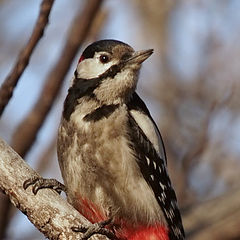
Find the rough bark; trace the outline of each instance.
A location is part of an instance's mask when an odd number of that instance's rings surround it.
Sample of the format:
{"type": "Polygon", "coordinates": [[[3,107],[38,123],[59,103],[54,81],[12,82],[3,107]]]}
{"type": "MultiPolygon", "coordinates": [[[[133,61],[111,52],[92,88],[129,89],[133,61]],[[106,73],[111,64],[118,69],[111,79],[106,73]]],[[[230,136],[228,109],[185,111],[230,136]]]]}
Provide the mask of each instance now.
{"type": "MultiPolygon", "coordinates": [[[[34,225],[40,231],[49,239],[80,239],[81,234],[73,232],[70,228],[74,226],[86,225],[90,224],[86,219],[60,196],[54,191],[50,189],[46,189],[40,190],[35,196],[32,192],[30,187],[26,190],[23,189],[23,182],[28,179],[35,176],[39,176],[35,171],[31,169],[19,155],[9,146],[2,140],[0,138],[0,188],[10,199],[13,205],[23,212],[34,225]]],[[[90,239],[107,239],[105,236],[95,235],[90,239]]]]}

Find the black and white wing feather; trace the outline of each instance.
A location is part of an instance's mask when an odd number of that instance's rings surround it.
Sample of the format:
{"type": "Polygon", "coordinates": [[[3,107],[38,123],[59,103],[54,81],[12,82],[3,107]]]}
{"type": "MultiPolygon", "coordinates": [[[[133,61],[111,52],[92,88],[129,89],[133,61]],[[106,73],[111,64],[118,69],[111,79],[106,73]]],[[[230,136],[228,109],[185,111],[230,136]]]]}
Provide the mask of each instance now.
{"type": "Polygon", "coordinates": [[[166,167],[166,155],[164,145],[159,131],[146,106],[137,93],[134,93],[127,105],[129,114],[129,123],[132,146],[138,161],[137,161],[144,178],[152,189],[159,204],[164,214],[170,230],[169,235],[171,240],[180,240],[184,239],[184,232],[181,218],[177,203],[176,195],[169,178],[166,167]]]}

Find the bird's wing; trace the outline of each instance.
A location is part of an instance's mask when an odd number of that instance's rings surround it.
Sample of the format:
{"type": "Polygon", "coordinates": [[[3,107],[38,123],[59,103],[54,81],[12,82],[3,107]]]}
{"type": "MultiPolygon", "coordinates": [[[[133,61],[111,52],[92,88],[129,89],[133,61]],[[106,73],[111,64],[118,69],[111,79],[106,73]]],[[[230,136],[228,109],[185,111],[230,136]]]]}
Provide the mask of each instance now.
{"type": "Polygon", "coordinates": [[[183,230],[181,218],[179,210],[177,206],[177,201],[175,192],[171,185],[171,184],[166,167],[166,155],[162,139],[160,133],[149,112],[146,106],[137,93],[134,93],[127,105],[129,114],[129,133],[131,140],[131,146],[134,150],[137,161],[144,178],[153,191],[156,198],[164,214],[170,229],[170,239],[184,239],[184,230],[183,230]]]}
{"type": "Polygon", "coordinates": [[[134,119],[138,125],[143,131],[144,133],[150,141],[159,155],[160,158],[164,160],[164,161],[166,165],[167,161],[165,149],[163,141],[159,130],[156,124],[152,118],[148,109],[142,99],[138,96],[136,92],[135,91],[131,99],[128,103],[127,105],[131,115],[134,119]]]}

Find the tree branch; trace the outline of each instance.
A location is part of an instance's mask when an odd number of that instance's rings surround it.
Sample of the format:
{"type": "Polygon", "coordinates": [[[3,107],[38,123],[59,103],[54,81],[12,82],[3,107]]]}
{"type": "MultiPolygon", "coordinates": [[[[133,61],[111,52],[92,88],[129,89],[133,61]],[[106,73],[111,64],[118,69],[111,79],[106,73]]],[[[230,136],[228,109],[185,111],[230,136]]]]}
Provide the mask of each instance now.
{"type": "MultiPolygon", "coordinates": [[[[9,197],[13,205],[23,212],[36,227],[40,231],[49,239],[79,239],[80,233],[76,233],[71,230],[71,227],[83,225],[87,226],[90,224],[84,217],[54,191],[49,189],[40,190],[35,196],[32,192],[30,187],[26,190],[23,189],[23,182],[27,179],[39,175],[27,165],[23,159],[0,138],[0,187],[9,197]]],[[[107,237],[94,235],[91,239],[108,239],[107,237]]]]}
{"type": "Polygon", "coordinates": [[[35,105],[31,111],[25,119],[20,124],[17,129],[13,136],[13,139],[11,145],[17,153],[18,152],[23,158],[32,145],[36,138],[37,133],[39,129],[42,125],[46,117],[50,110],[53,103],[61,88],[64,79],[70,67],[72,62],[78,51],[81,45],[86,38],[91,25],[96,14],[103,0],[88,0],[84,8],[79,10],[79,13],[73,23],[69,32],[67,41],[63,49],[60,57],[56,64],[46,79],[45,84],[39,97],[35,105]],[[22,140],[24,137],[24,141],[22,140]]]}
{"type": "Polygon", "coordinates": [[[49,15],[53,5],[54,1],[55,0],[43,0],[41,4],[39,15],[31,36],[28,42],[19,55],[18,59],[15,65],[12,70],[3,83],[0,89],[0,116],[1,116],[6,106],[11,98],[13,94],[13,91],[17,84],[19,79],[24,71],[28,64],[33,51],[44,33],[44,30],[48,22],[49,15]]]}
{"type": "Polygon", "coordinates": [[[214,199],[192,206],[183,216],[183,222],[187,235],[188,239],[195,240],[211,239],[212,240],[227,240],[240,239],[240,210],[239,205],[240,193],[240,189],[231,192],[230,191],[223,195],[214,199]]]}
{"type": "MultiPolygon", "coordinates": [[[[38,100],[33,108],[26,118],[20,124],[14,134],[12,140],[11,146],[17,151],[23,158],[33,144],[39,129],[42,125],[46,117],[49,112],[54,101],[60,90],[65,76],[81,44],[87,37],[90,26],[91,26],[103,0],[90,0],[86,2],[85,6],[82,10],[82,4],[74,21],[70,29],[66,42],[59,60],[54,67],[47,78],[44,86],[38,100]]],[[[8,214],[3,216],[3,222],[0,215],[0,237],[5,235],[5,230],[10,218],[8,214]]],[[[0,199],[2,205],[4,205],[4,209],[6,213],[9,212],[11,205],[7,199],[3,198],[4,199],[0,199]]]]}
{"type": "MultiPolygon", "coordinates": [[[[40,190],[37,195],[33,195],[31,188],[24,190],[22,184],[27,179],[39,175],[28,166],[21,157],[2,140],[0,138],[0,187],[9,197],[12,203],[23,212],[36,227],[49,239],[78,239],[80,235],[72,231],[70,227],[77,226],[82,224],[86,225],[90,223],[82,216],[70,205],[54,191],[49,189],[40,190]]],[[[193,206],[183,214],[183,220],[188,239],[194,240],[203,239],[221,240],[234,239],[238,239],[240,235],[240,211],[239,207],[240,189],[212,200],[193,206]]],[[[94,235],[91,239],[107,239],[106,237],[94,235]]]]}

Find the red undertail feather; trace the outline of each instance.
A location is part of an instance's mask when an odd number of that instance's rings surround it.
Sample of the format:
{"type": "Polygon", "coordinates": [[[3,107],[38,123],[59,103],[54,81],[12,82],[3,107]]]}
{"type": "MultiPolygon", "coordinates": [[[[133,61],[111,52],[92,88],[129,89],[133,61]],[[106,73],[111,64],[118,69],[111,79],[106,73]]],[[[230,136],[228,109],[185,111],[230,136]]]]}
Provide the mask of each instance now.
{"type": "Polygon", "coordinates": [[[81,200],[77,203],[80,203],[78,207],[75,208],[87,219],[92,223],[100,222],[106,220],[107,218],[107,216],[94,204],[86,199],[79,197],[77,198],[81,200]]]}
{"type": "Polygon", "coordinates": [[[117,236],[124,239],[133,240],[169,240],[167,228],[160,224],[152,226],[147,226],[129,227],[130,226],[126,227],[123,224],[122,226],[122,230],[118,232],[117,236]]]}
{"type": "MultiPolygon", "coordinates": [[[[158,224],[151,226],[141,226],[143,225],[136,226],[132,226],[128,221],[120,220],[114,220],[115,225],[117,226],[115,230],[116,230],[116,235],[119,239],[130,240],[169,240],[168,233],[168,229],[164,226],[162,224],[158,224]]],[[[80,197],[79,196],[80,201],[77,203],[81,202],[80,203],[78,207],[76,207],[79,212],[92,223],[100,222],[105,220],[109,218],[101,211],[99,207],[96,206],[96,205],[89,201],[80,197]]]]}

